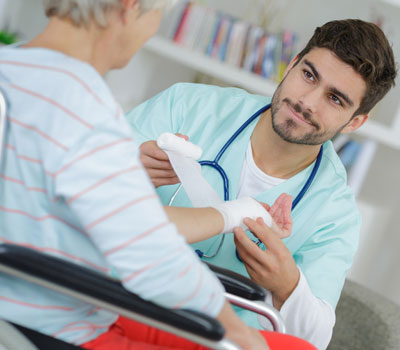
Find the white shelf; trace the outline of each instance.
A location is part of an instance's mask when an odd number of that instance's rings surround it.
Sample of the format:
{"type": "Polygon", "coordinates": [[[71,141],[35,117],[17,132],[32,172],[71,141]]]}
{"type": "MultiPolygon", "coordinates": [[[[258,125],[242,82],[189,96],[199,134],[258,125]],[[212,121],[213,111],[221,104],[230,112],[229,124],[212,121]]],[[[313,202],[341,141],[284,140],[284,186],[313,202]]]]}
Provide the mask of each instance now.
{"type": "MultiPolygon", "coordinates": [[[[215,77],[233,85],[239,86],[251,92],[267,96],[272,96],[278,84],[270,80],[265,79],[260,76],[240,69],[228,64],[209,57],[206,55],[177,44],[167,39],[159,37],[152,37],[144,47],[152,52],[175,61],[199,71],[215,77]]],[[[356,132],[361,135],[365,136],[393,148],[400,150],[400,123],[395,123],[391,128],[373,120],[369,120],[356,132]]],[[[400,0],[383,0],[389,2],[399,2],[400,0]]],[[[400,120],[400,113],[395,120],[400,120]]]]}
{"type": "Polygon", "coordinates": [[[400,131],[393,127],[389,127],[373,120],[368,120],[360,129],[355,132],[359,134],[370,138],[375,140],[380,143],[396,149],[400,150],[400,131]]]}
{"type": "Polygon", "coordinates": [[[160,37],[154,37],[146,43],[145,48],[155,53],[171,59],[194,69],[212,76],[234,85],[239,86],[251,92],[267,96],[272,96],[277,86],[277,84],[258,75],[239,69],[238,68],[223,62],[219,61],[199,52],[194,51],[171,41],[160,37]]]}
{"type": "Polygon", "coordinates": [[[395,7],[399,7],[400,9],[400,0],[380,0],[384,3],[395,6],[395,7]]]}

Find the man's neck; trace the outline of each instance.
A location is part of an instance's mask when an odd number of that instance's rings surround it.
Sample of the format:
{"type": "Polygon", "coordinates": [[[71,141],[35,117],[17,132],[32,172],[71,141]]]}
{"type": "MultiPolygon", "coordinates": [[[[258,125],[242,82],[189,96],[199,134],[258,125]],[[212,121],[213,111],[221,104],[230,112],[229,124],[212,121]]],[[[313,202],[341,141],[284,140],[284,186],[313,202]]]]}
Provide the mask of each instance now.
{"type": "Polygon", "coordinates": [[[311,146],[291,143],[283,140],[272,128],[271,115],[271,109],[268,109],[260,118],[255,128],[251,137],[251,142],[254,160],[257,166],[265,173],[270,176],[285,179],[290,178],[309,166],[316,158],[320,150],[320,146],[311,146]]]}

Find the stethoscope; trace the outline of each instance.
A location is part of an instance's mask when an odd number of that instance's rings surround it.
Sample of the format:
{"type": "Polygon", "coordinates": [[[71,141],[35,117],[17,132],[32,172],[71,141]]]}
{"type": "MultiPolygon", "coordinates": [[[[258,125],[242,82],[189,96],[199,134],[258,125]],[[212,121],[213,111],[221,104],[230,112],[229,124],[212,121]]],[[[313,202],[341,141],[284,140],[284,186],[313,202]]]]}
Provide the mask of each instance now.
{"type": "MultiPolygon", "coordinates": [[[[271,104],[268,104],[260,109],[241,125],[237,130],[228,140],[220,150],[213,161],[205,160],[199,161],[200,166],[209,166],[216,170],[220,175],[223,181],[224,191],[224,201],[229,201],[229,180],[225,171],[218,163],[225,152],[229,147],[248,125],[254,121],[258,117],[270,108],[271,104]]],[[[322,144],[315,163],[315,164],[306,182],[292,203],[292,212],[304,196],[311,185],[318,171],[321,161],[323,153],[323,147],[322,144]]],[[[213,258],[218,254],[223,244],[225,237],[224,233],[216,250],[212,255],[207,255],[198,249],[194,250],[200,258],[213,258]]],[[[182,186],[181,184],[171,198],[169,205],[170,207],[171,205],[182,186]]],[[[258,246],[263,242],[259,240],[255,242],[258,246]]],[[[237,258],[241,261],[237,251],[236,252],[237,258]]]]}

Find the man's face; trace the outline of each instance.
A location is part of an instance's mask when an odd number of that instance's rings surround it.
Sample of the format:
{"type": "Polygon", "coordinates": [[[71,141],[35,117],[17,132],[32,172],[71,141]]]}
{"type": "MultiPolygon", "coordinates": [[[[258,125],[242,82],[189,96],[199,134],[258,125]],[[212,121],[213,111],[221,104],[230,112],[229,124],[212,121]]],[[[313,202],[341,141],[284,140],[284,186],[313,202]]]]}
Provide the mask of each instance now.
{"type": "Polygon", "coordinates": [[[352,67],[343,62],[327,49],[321,48],[314,48],[307,54],[294,66],[290,69],[273,96],[271,109],[273,130],[284,140],[291,143],[310,145],[319,145],[330,139],[340,132],[351,131],[353,125],[365,116],[352,117],[359,106],[366,90],[366,84],[360,75],[354,71],[352,67]]]}

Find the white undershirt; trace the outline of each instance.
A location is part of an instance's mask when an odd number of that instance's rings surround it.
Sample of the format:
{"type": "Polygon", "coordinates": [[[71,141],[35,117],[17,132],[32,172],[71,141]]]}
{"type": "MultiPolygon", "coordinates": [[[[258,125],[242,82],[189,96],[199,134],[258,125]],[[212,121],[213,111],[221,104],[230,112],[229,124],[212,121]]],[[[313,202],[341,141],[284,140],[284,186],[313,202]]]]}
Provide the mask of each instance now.
{"type": "MultiPolygon", "coordinates": [[[[287,333],[304,339],[310,342],[320,350],[324,350],[328,345],[332,335],[332,331],[335,321],[335,314],[334,310],[330,304],[323,300],[314,296],[302,271],[300,269],[300,277],[298,285],[283,305],[280,312],[285,322],[287,333]]],[[[279,184],[285,181],[285,179],[275,178],[266,174],[255,164],[252,152],[251,142],[249,142],[240,176],[239,185],[238,198],[245,196],[255,196],[266,191],[279,184]]],[[[262,326],[267,329],[272,329],[268,320],[259,315],[259,321],[262,326]]],[[[272,295],[268,292],[266,300],[268,304],[272,305],[272,295]]],[[[266,203],[271,205],[274,203],[266,203]]]]}
{"type": "Polygon", "coordinates": [[[285,179],[277,178],[270,176],[265,173],[256,165],[253,157],[252,150],[251,142],[249,142],[246,153],[243,166],[241,172],[239,183],[238,198],[246,196],[251,196],[253,197],[268,190],[273,187],[285,181],[285,179]]]}

